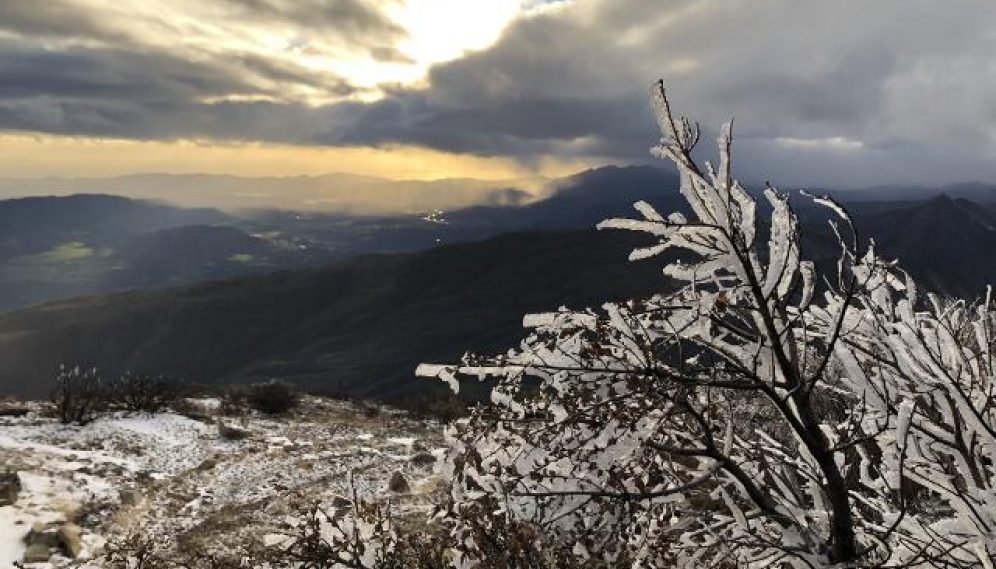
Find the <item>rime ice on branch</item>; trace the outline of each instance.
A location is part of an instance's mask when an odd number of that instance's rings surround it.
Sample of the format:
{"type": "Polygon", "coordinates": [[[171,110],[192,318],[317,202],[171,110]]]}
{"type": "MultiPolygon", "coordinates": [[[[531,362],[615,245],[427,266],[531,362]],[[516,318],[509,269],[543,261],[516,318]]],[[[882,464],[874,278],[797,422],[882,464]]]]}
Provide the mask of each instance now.
{"type": "Polygon", "coordinates": [[[498,378],[491,402],[451,428],[448,464],[454,479],[452,502],[443,516],[462,564],[484,559],[484,545],[472,538],[465,512],[491,508],[495,519],[528,524],[550,544],[571,544],[570,555],[598,566],[656,567],[718,565],[813,567],[885,566],[992,567],[996,521],[996,441],[993,320],[988,299],[977,305],[934,299],[920,307],[912,279],[862,245],[846,211],[827,196],[806,195],[826,209],[841,251],[835,268],[822,274],[803,254],[799,222],[787,195],[769,186],[762,195],[770,207],[770,227],[758,219],[756,199],[731,176],[731,124],[720,130],[718,168],[691,158],[701,133],[696,125],[672,114],[662,82],[652,87],[652,103],[664,137],[651,153],[676,163],[691,215],[661,213],[645,201],[635,204],[639,218],[606,220],[598,228],[645,232],[653,241],[630,255],[639,260],[673,250],[680,254],[663,269],[662,295],[578,311],[566,309],[524,318],[531,332],[518,349],[496,357],[465,356],[461,365],[419,367],[419,373],[456,384],[460,377],[498,378]]]}

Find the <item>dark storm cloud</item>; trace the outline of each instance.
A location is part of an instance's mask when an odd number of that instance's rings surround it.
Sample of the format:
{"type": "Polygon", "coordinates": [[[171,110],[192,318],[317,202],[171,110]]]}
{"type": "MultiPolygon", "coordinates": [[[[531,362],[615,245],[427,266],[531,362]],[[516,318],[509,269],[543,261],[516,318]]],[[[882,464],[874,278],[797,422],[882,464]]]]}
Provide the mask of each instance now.
{"type": "Polygon", "coordinates": [[[611,139],[612,154],[635,152],[634,135],[642,137],[639,148],[645,150],[647,137],[653,131],[646,112],[646,78],[633,76],[607,90],[602,78],[612,83],[611,70],[623,71],[631,66],[622,54],[595,48],[610,35],[597,29],[588,33],[576,24],[555,15],[524,20],[510,28],[495,47],[434,68],[429,75],[430,89],[395,92],[381,101],[354,110],[360,118],[337,140],[349,143],[372,143],[391,141],[420,144],[451,151],[488,155],[532,156],[539,152],[602,153],[611,139]]]}
{"type": "MultiPolygon", "coordinates": [[[[286,53],[273,58],[248,46],[178,41],[186,23],[167,14],[150,19],[132,21],[127,4],[102,10],[67,0],[12,0],[0,2],[0,129],[143,139],[186,137],[214,137],[247,140],[301,141],[316,129],[310,124],[328,111],[316,110],[301,100],[301,91],[328,97],[342,97],[356,92],[348,81],[331,73],[307,69],[286,53]],[[241,123],[229,123],[235,116],[241,123]]],[[[392,57],[391,48],[381,44],[395,42],[402,32],[381,14],[358,0],[276,2],[260,0],[217,0],[203,4],[209,9],[228,14],[222,23],[265,32],[267,25],[293,24],[300,29],[300,48],[314,48],[316,41],[306,37],[306,31],[320,37],[317,44],[327,49],[336,41],[361,52],[367,44],[382,58],[392,57]]]]}
{"type": "Polygon", "coordinates": [[[549,151],[553,146],[595,134],[624,141],[635,132],[650,132],[639,113],[634,113],[633,101],[594,101],[562,99],[542,99],[501,102],[487,108],[486,112],[473,108],[449,108],[438,105],[422,94],[416,93],[396,97],[370,105],[356,106],[356,113],[361,117],[341,137],[330,136],[320,141],[354,144],[375,144],[384,140],[428,146],[454,152],[465,152],[483,155],[526,155],[539,151],[549,151]]]}
{"type": "Polygon", "coordinates": [[[100,99],[82,100],[74,99],[43,98],[39,99],[0,100],[0,123],[12,130],[142,140],[165,140],[181,138],[207,138],[223,140],[298,143],[306,142],[300,134],[313,131],[316,124],[329,124],[332,114],[328,109],[312,108],[296,104],[252,101],[205,104],[183,99],[114,100],[100,99]]]}
{"type": "Polygon", "coordinates": [[[249,86],[234,75],[219,73],[217,67],[188,61],[161,53],[145,53],[113,48],[82,48],[70,52],[39,49],[26,49],[8,42],[0,42],[0,99],[41,98],[63,99],[136,100],[182,100],[249,90],[249,86]]]}
{"type": "MultiPolygon", "coordinates": [[[[222,61],[195,62],[163,53],[150,53],[112,48],[81,48],[70,52],[23,48],[8,42],[0,42],[0,124],[9,129],[63,134],[134,138],[215,137],[245,140],[276,140],[294,142],[296,133],[312,124],[325,124],[327,112],[295,103],[236,102],[209,103],[204,101],[216,97],[269,94],[247,78],[263,76],[275,82],[314,81],[315,77],[295,68],[250,55],[229,57],[222,61]]],[[[346,82],[333,80],[323,80],[322,88],[347,95],[352,89],[346,82]]]]}
{"type": "Polygon", "coordinates": [[[518,22],[490,49],[432,70],[429,90],[400,92],[367,107],[339,140],[370,143],[407,142],[466,152],[526,157],[539,153],[598,156],[621,160],[646,160],[646,149],[656,141],[644,87],[657,77],[666,77],[676,106],[711,129],[735,115],[741,153],[753,160],[740,162],[744,175],[762,180],[779,171],[786,180],[849,184],[907,181],[929,183],[969,177],[996,178],[990,158],[996,150],[991,93],[996,86],[996,39],[988,28],[996,15],[996,5],[978,0],[945,7],[929,1],[838,2],[822,3],[805,1],[713,2],[701,0],[661,3],[638,0],[581,0],[568,8],[518,22]]]}

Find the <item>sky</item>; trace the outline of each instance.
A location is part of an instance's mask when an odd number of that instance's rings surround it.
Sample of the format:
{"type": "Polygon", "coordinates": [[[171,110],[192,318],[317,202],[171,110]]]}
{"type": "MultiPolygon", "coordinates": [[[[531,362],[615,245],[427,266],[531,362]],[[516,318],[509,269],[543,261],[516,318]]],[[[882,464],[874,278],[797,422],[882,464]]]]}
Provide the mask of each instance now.
{"type": "Polygon", "coordinates": [[[747,182],[771,181],[783,185],[853,187],[892,184],[936,185],[968,181],[996,182],[996,4],[990,0],[836,0],[129,0],[3,0],[0,4],[0,176],[100,176],[142,172],[201,172],[263,176],[346,172],[400,178],[474,177],[489,179],[560,175],[603,164],[652,163],[648,150],[660,138],[647,103],[648,85],[664,78],[674,106],[713,134],[721,123],[735,117],[735,170],[747,182]]]}

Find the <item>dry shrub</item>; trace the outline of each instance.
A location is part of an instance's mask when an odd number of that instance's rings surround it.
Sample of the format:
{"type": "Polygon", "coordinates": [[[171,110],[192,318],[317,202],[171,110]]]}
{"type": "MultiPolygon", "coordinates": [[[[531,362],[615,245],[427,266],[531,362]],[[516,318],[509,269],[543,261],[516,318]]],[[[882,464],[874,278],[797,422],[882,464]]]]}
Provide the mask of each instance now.
{"type": "Polygon", "coordinates": [[[272,380],[268,382],[253,384],[248,387],[247,400],[250,407],[267,415],[284,415],[299,405],[299,395],[295,386],[285,381],[272,380]]]}

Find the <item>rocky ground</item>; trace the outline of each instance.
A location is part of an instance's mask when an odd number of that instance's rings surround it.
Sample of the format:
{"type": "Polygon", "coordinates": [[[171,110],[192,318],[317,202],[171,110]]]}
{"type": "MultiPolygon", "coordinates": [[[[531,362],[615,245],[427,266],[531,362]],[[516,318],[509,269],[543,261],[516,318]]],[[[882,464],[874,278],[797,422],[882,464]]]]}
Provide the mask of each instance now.
{"type": "Polygon", "coordinates": [[[98,558],[109,545],[133,538],[182,551],[254,551],[279,544],[300,513],[313,503],[329,504],[359,496],[389,500],[395,513],[414,518],[424,515],[440,486],[433,458],[441,453],[440,424],[414,420],[399,411],[319,398],[307,398],[287,417],[275,418],[251,412],[235,417],[221,415],[217,399],[187,400],[184,413],[139,414],[113,413],[84,426],[65,426],[46,416],[42,403],[0,402],[0,569],[22,562],[28,567],[64,567],[98,558]]]}

